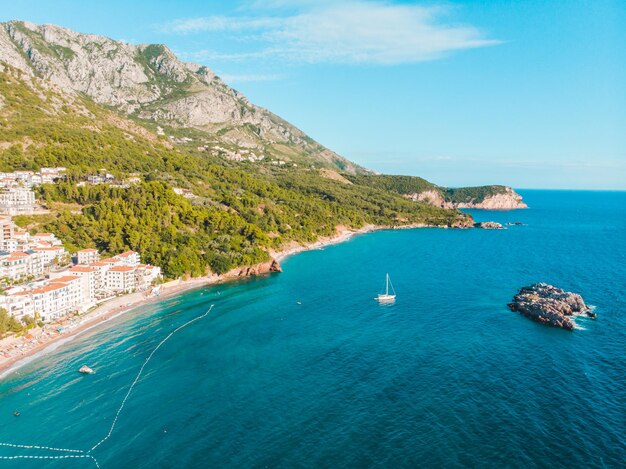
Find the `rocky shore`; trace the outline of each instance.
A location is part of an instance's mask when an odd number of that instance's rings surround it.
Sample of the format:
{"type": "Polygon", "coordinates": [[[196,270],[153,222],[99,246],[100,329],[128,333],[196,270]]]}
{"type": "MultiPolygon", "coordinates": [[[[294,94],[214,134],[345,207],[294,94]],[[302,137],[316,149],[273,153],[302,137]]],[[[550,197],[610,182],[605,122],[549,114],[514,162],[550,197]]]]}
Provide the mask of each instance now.
{"type": "Polygon", "coordinates": [[[567,291],[545,283],[538,283],[528,286],[522,287],[508,306],[512,311],[517,312],[540,323],[573,331],[575,327],[574,318],[583,314],[595,320],[596,315],[584,301],[581,295],[567,291]]]}
{"type": "Polygon", "coordinates": [[[479,222],[474,224],[474,227],[484,229],[504,229],[503,225],[497,222],[491,222],[487,221],[489,222],[479,222]]]}

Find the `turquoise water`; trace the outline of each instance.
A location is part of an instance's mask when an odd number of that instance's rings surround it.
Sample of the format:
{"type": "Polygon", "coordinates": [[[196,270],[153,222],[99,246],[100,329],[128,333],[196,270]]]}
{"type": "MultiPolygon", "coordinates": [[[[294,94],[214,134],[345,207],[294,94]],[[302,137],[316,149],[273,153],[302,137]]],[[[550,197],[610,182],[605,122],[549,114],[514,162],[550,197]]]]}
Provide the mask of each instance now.
{"type": "MultiPolygon", "coordinates": [[[[379,232],[358,237],[346,243],[294,256],[285,261],[283,274],[194,291],[133,312],[79,338],[0,382],[0,442],[87,450],[104,438],[122,401],[146,357],[169,332],[216,304],[211,314],[179,331],[154,354],[124,407],[111,437],[93,452],[101,467],[462,467],[620,467],[626,459],[626,333],[624,328],[626,272],[626,193],[522,191],[530,210],[506,212],[474,212],[476,220],[522,221],[525,225],[503,231],[427,229],[379,232]],[[520,286],[542,280],[582,294],[588,303],[597,306],[598,320],[580,319],[581,329],[572,332],[544,327],[507,310],[506,304],[520,286]],[[399,296],[396,304],[381,307],[372,299],[379,291],[388,270],[399,296]],[[75,371],[86,362],[98,372],[84,377],[75,371]]],[[[0,460],[1,467],[96,467],[91,459],[57,460],[0,460]]],[[[0,455],[65,455],[43,450],[0,447],[0,455]]]]}

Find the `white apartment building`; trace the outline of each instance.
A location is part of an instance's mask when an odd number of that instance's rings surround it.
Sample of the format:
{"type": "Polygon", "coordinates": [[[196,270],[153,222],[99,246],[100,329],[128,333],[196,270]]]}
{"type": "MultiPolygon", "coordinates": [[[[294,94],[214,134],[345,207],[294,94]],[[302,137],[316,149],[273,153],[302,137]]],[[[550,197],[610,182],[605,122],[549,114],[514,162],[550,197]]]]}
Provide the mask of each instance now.
{"type": "Polygon", "coordinates": [[[88,267],[92,268],[95,272],[94,279],[95,284],[96,296],[104,292],[105,292],[106,282],[106,273],[112,266],[102,261],[89,264],[88,267]]]}
{"type": "Polygon", "coordinates": [[[29,255],[22,252],[14,252],[12,253],[3,253],[4,255],[0,254],[0,277],[5,278],[11,281],[22,279],[29,276],[29,255]]]}
{"type": "Polygon", "coordinates": [[[82,296],[85,302],[92,304],[96,299],[96,295],[99,285],[97,281],[101,274],[93,267],[79,265],[71,268],[66,272],[70,275],[78,277],[83,280],[82,287],[82,296]]]}
{"type": "Polygon", "coordinates": [[[88,291],[88,287],[86,287],[87,280],[86,278],[69,275],[64,275],[64,276],[49,280],[51,285],[60,284],[69,286],[68,295],[68,304],[71,310],[77,310],[82,309],[82,306],[90,303],[88,297],[82,296],[88,291]]]}
{"type": "Polygon", "coordinates": [[[17,293],[6,295],[0,295],[0,307],[4,308],[8,313],[17,319],[22,320],[26,315],[33,317],[35,316],[34,302],[31,296],[22,292],[17,292],[17,293]]]}
{"type": "Polygon", "coordinates": [[[69,312],[76,306],[76,299],[72,292],[75,287],[72,285],[61,283],[50,284],[28,291],[16,294],[22,296],[28,296],[32,299],[34,311],[40,315],[43,322],[45,322],[57,319],[69,312]]]}
{"type": "Polygon", "coordinates": [[[87,265],[96,262],[98,262],[100,258],[98,250],[94,249],[83,249],[76,252],[76,263],[79,265],[87,265]]]}
{"type": "Polygon", "coordinates": [[[106,271],[105,278],[105,290],[115,293],[130,293],[136,289],[136,270],[134,267],[126,266],[113,266],[106,271]]]}
{"type": "Polygon", "coordinates": [[[35,195],[33,191],[27,188],[19,187],[9,187],[1,190],[0,193],[0,212],[10,215],[29,214],[33,212],[35,207],[35,195]]]}
{"type": "Polygon", "coordinates": [[[31,250],[38,253],[42,254],[44,265],[48,266],[52,264],[56,260],[60,260],[63,256],[67,255],[66,250],[61,246],[51,246],[47,247],[36,247],[31,250]]]}
{"type": "Polygon", "coordinates": [[[132,251],[127,251],[116,256],[112,259],[116,259],[120,261],[122,265],[132,267],[136,267],[140,265],[141,261],[139,253],[132,251]]]}

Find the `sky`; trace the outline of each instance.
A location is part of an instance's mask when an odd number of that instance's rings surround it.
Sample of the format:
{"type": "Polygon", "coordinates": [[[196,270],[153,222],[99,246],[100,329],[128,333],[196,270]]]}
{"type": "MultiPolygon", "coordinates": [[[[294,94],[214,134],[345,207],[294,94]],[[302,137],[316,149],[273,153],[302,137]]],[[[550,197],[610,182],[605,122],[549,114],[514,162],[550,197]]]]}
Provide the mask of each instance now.
{"type": "Polygon", "coordinates": [[[164,43],[184,60],[205,64],[251,100],[285,118],[324,145],[355,162],[382,173],[417,175],[443,186],[503,184],[519,188],[548,188],[626,190],[626,5],[623,0],[459,0],[455,1],[347,0],[195,0],[183,1],[147,0],[119,1],[31,0],[24,2],[0,0],[0,21],[15,19],[54,24],[135,43],[164,43]]]}

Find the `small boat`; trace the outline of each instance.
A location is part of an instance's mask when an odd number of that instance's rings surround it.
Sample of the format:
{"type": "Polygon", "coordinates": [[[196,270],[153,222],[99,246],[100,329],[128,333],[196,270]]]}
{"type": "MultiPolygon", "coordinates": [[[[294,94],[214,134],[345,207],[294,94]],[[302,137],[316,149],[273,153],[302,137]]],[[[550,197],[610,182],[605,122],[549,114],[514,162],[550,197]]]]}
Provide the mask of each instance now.
{"type": "Polygon", "coordinates": [[[390,278],[388,272],[386,275],[385,290],[385,294],[381,293],[374,299],[381,303],[387,303],[395,301],[396,295],[395,291],[391,283],[390,278]],[[392,294],[389,293],[389,288],[391,287],[392,294]]]}
{"type": "Polygon", "coordinates": [[[16,417],[18,417],[22,414],[17,410],[16,409],[13,413],[13,415],[16,417]]]}
{"type": "Polygon", "coordinates": [[[83,365],[79,370],[80,373],[85,374],[94,374],[95,372],[95,370],[94,370],[89,367],[85,365],[83,365]]]}

